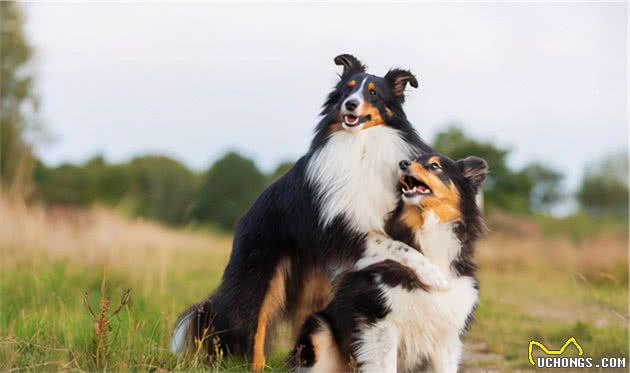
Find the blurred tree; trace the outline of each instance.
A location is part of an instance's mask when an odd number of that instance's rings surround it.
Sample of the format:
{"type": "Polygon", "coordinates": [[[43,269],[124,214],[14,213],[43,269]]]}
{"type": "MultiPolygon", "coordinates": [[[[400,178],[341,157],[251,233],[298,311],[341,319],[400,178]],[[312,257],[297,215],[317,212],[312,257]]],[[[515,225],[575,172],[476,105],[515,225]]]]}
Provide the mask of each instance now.
{"type": "Polygon", "coordinates": [[[539,212],[550,213],[553,206],[562,201],[565,197],[562,191],[562,187],[563,175],[558,172],[547,167],[539,163],[533,163],[526,167],[524,171],[533,187],[530,193],[530,203],[531,209],[535,212],[539,212]]]}
{"type": "Polygon", "coordinates": [[[484,201],[489,208],[498,207],[513,212],[521,213],[536,212],[549,212],[552,206],[561,201],[564,196],[562,192],[562,185],[563,175],[539,163],[534,163],[521,170],[514,170],[507,165],[507,158],[511,150],[506,148],[502,148],[490,142],[479,141],[470,137],[460,128],[455,125],[451,125],[445,130],[437,134],[434,143],[434,148],[454,159],[460,159],[472,155],[482,157],[488,162],[490,171],[484,187],[484,201]]]}
{"type": "Polygon", "coordinates": [[[98,180],[89,178],[83,166],[68,164],[64,164],[52,168],[48,168],[41,163],[38,163],[34,173],[34,178],[38,186],[38,190],[42,197],[48,202],[56,204],[69,204],[81,206],[86,206],[94,202],[96,195],[95,190],[98,180]]]}
{"type": "Polygon", "coordinates": [[[629,190],[628,185],[628,153],[624,151],[610,155],[601,161],[587,167],[579,190],[577,194],[578,201],[584,210],[591,215],[595,216],[612,215],[628,219],[629,190]]]}
{"type": "Polygon", "coordinates": [[[193,210],[193,216],[201,222],[209,222],[223,229],[234,229],[239,219],[251,205],[264,188],[266,183],[266,178],[258,169],[253,161],[242,156],[235,152],[229,152],[212,166],[204,177],[197,202],[193,210]]]}
{"type": "MultiPolygon", "coordinates": [[[[143,156],[131,160],[129,164],[130,196],[136,205],[134,211],[138,215],[154,218],[170,224],[181,224],[186,222],[197,191],[197,180],[194,174],[182,164],[165,156],[143,156]]],[[[110,175],[116,178],[107,182],[113,184],[126,178],[123,170],[112,170],[110,175]]],[[[121,193],[119,189],[116,193],[121,193]]]]}
{"type": "Polygon", "coordinates": [[[524,213],[529,211],[529,194],[532,186],[525,172],[512,172],[506,162],[510,150],[499,147],[490,142],[482,142],[469,137],[463,130],[455,125],[451,125],[445,130],[437,134],[433,144],[434,148],[454,159],[460,159],[472,155],[482,157],[488,162],[490,171],[484,187],[484,203],[489,207],[499,207],[514,212],[524,213]]]}
{"type": "Polygon", "coordinates": [[[102,156],[96,156],[82,165],[63,164],[57,167],[48,168],[42,162],[38,162],[33,173],[33,178],[37,187],[38,196],[50,203],[61,204],[70,204],[84,206],[94,203],[98,200],[112,205],[117,203],[124,198],[129,188],[129,174],[126,166],[120,165],[108,165],[102,156]]]}
{"type": "Polygon", "coordinates": [[[38,99],[33,90],[33,79],[29,62],[33,53],[31,48],[27,41],[23,31],[23,14],[14,1],[1,1],[0,6],[0,156],[0,184],[5,192],[13,196],[22,198],[30,192],[30,183],[35,163],[32,149],[29,143],[38,128],[38,122],[36,116],[38,109],[38,99]]]}

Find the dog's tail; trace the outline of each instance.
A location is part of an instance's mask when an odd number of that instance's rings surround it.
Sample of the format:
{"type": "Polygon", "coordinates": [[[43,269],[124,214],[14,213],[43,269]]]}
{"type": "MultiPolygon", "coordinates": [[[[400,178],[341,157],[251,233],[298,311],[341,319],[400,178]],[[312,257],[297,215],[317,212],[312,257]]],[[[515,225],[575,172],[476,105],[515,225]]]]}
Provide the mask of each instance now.
{"type": "Polygon", "coordinates": [[[191,306],[179,316],[176,322],[171,341],[171,352],[176,354],[188,351],[193,351],[202,347],[207,347],[211,342],[214,314],[212,306],[212,297],[210,297],[202,302],[191,306]]]}
{"type": "Polygon", "coordinates": [[[319,373],[344,372],[349,371],[347,362],[342,357],[341,352],[334,337],[331,325],[320,311],[310,316],[305,322],[300,332],[295,346],[289,358],[289,364],[295,371],[300,372],[319,373]]]}

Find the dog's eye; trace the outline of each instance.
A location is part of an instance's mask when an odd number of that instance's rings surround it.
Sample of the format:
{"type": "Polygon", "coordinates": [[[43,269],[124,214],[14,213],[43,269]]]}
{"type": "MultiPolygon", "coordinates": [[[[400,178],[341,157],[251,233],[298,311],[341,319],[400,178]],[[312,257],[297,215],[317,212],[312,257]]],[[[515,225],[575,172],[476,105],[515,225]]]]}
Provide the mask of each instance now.
{"type": "Polygon", "coordinates": [[[441,169],[441,167],[438,163],[434,162],[430,164],[429,167],[432,170],[437,170],[441,169]]]}
{"type": "Polygon", "coordinates": [[[370,95],[375,96],[377,94],[376,90],[372,89],[370,90],[369,91],[370,95]]]}

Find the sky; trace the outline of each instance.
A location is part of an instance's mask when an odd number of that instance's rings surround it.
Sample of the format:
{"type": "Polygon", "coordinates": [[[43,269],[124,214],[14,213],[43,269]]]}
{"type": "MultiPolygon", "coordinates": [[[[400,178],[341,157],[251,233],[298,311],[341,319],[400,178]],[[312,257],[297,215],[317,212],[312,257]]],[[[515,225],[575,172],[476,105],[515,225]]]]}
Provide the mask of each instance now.
{"type": "Polygon", "coordinates": [[[99,153],[115,163],[146,153],[165,153],[201,171],[228,150],[235,149],[254,159],[263,170],[270,171],[281,161],[296,159],[307,150],[324,98],[337,81],[340,70],[332,61],[337,54],[352,53],[368,65],[370,73],[383,76],[390,67],[410,68],[419,79],[419,89],[409,89],[405,108],[409,118],[424,139],[428,141],[454,121],[472,135],[513,149],[509,162],[517,168],[535,160],[566,173],[568,189],[577,186],[585,165],[613,151],[628,149],[628,9],[626,3],[450,3],[346,4],[280,3],[270,4],[164,3],[25,3],[27,34],[36,49],[35,71],[42,102],[42,119],[55,140],[39,151],[46,163],[81,162],[99,153]]]}

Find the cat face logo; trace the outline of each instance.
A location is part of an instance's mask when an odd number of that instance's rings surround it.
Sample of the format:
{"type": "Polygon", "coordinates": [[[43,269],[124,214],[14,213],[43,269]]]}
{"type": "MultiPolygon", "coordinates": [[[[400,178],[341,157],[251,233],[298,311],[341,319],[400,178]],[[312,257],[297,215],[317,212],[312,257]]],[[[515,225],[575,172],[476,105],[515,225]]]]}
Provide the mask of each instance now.
{"type": "Polygon", "coordinates": [[[583,355],[583,350],[581,346],[574,337],[572,337],[566,341],[562,347],[558,350],[551,350],[549,349],[541,343],[537,341],[530,341],[529,345],[528,354],[529,360],[532,366],[536,366],[535,362],[532,355],[534,345],[539,347],[545,354],[550,355],[560,355],[564,353],[566,349],[571,343],[577,348],[579,357],[583,355]]]}

